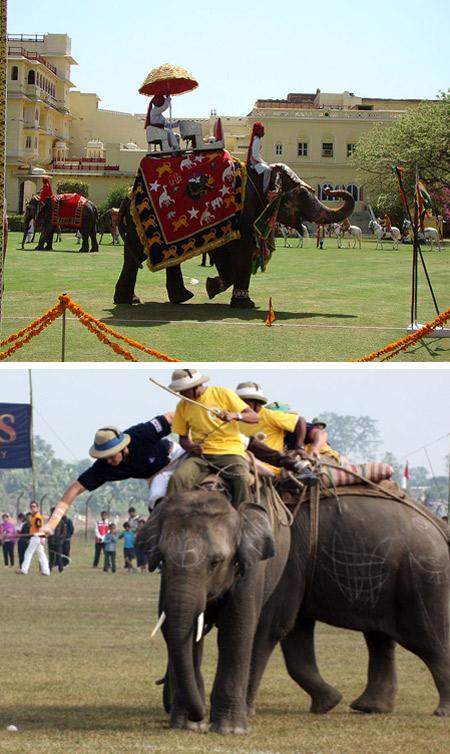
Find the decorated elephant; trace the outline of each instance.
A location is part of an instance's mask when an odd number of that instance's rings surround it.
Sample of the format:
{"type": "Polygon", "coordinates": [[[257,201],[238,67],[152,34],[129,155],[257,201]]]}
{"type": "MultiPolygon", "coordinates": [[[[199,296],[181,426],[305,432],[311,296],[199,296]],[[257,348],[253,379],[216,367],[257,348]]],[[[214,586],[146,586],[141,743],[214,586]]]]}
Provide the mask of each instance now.
{"type": "Polygon", "coordinates": [[[249,709],[253,705],[260,680],[274,646],[280,642],[289,675],[311,696],[311,712],[323,713],[334,707],[341,699],[341,694],[321,677],[316,663],[314,645],[314,629],[316,621],[347,629],[363,632],[369,653],[368,679],[365,690],[350,706],[355,710],[370,713],[392,712],[396,692],[395,645],[399,644],[422,659],[432,674],[440,698],[434,715],[450,716],[449,590],[450,572],[449,545],[450,528],[427,509],[402,495],[398,487],[398,494],[370,494],[355,486],[353,495],[346,491],[321,500],[318,520],[310,504],[302,504],[296,515],[291,531],[291,551],[284,574],[263,610],[255,639],[248,695],[249,709]]]}
{"type": "MultiPolygon", "coordinates": [[[[249,295],[249,287],[255,248],[254,222],[266,206],[266,199],[262,193],[262,179],[255,174],[248,181],[240,224],[240,238],[214,250],[212,256],[219,275],[207,280],[207,292],[210,300],[233,285],[231,306],[241,308],[253,308],[254,304],[249,295]]],[[[322,224],[338,223],[350,216],[354,208],[354,200],[350,193],[342,190],[328,192],[331,198],[341,198],[344,203],[336,208],[327,207],[310,191],[302,184],[294,172],[287,165],[275,164],[272,171],[272,185],[281,185],[281,198],[277,219],[281,223],[300,230],[304,221],[322,224]]],[[[119,215],[119,229],[124,242],[124,253],[123,266],[115,288],[114,302],[118,304],[130,304],[138,301],[134,291],[138,269],[143,266],[146,256],[130,210],[130,198],[123,199],[119,215]]],[[[180,265],[166,267],[166,284],[169,300],[173,303],[183,303],[194,296],[184,285],[180,265]]]]}
{"type": "Polygon", "coordinates": [[[118,218],[119,210],[116,208],[111,208],[99,215],[97,226],[97,231],[100,235],[99,243],[102,243],[103,234],[111,234],[112,238],[112,244],[115,245],[120,243],[120,238],[118,228],[118,218]]]}
{"type": "Polygon", "coordinates": [[[36,250],[52,250],[53,236],[55,231],[59,228],[69,227],[75,230],[79,229],[82,239],[81,252],[89,252],[89,238],[91,242],[91,251],[98,252],[99,249],[96,236],[96,228],[98,216],[97,208],[92,202],[73,194],[64,194],[50,197],[41,202],[37,196],[30,198],[29,205],[36,205],[36,222],[42,229],[36,250]],[[70,217],[64,214],[65,208],[72,204],[70,217]],[[55,215],[55,199],[58,204],[57,212],[55,215]],[[74,198],[78,197],[78,201],[74,198]]]}
{"type": "Polygon", "coordinates": [[[168,671],[166,675],[166,705],[170,710],[170,726],[176,728],[193,728],[201,726],[205,713],[205,697],[200,665],[202,653],[203,634],[214,625],[218,628],[218,663],[211,699],[211,727],[213,731],[243,733],[247,726],[246,697],[253,639],[260,612],[282,574],[289,551],[289,529],[278,524],[272,528],[269,516],[263,507],[251,503],[236,510],[221,492],[199,490],[174,495],[166,499],[154,510],[140,536],[140,546],[149,552],[149,567],[152,571],[161,563],[160,620],[168,651],[168,671]]]}

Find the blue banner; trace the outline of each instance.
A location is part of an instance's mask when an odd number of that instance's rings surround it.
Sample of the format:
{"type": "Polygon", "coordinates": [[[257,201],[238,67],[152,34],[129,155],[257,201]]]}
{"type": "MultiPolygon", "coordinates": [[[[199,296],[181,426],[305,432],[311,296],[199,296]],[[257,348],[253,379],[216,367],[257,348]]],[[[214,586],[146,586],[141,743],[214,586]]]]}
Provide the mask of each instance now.
{"type": "Polygon", "coordinates": [[[30,430],[31,418],[31,406],[27,404],[0,403],[0,469],[21,468],[29,468],[32,466],[31,455],[31,434],[30,430]]]}

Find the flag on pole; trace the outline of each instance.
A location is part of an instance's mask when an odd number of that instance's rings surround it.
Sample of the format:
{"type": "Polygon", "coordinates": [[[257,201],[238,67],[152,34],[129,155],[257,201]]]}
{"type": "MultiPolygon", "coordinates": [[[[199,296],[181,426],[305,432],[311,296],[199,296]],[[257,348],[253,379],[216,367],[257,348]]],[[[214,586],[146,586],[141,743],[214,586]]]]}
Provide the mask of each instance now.
{"type": "Polygon", "coordinates": [[[217,141],[222,141],[223,139],[223,131],[221,119],[219,116],[215,121],[213,135],[217,141]]]}
{"type": "Polygon", "coordinates": [[[273,325],[272,324],[275,320],[276,319],[272,303],[272,297],[269,297],[269,307],[267,316],[265,320],[264,325],[269,326],[273,325]]]}
{"type": "Polygon", "coordinates": [[[404,207],[407,209],[407,202],[405,192],[403,186],[403,169],[399,166],[392,166],[392,171],[396,176],[398,180],[401,199],[404,207]]]}
{"type": "Polygon", "coordinates": [[[424,223],[425,217],[429,218],[430,216],[428,210],[432,211],[432,201],[430,196],[425,186],[421,180],[417,180],[415,191],[415,196],[418,210],[418,214],[421,230],[425,229],[424,228],[424,223]]]}
{"type": "Polygon", "coordinates": [[[407,460],[403,473],[403,477],[401,487],[402,489],[406,490],[408,486],[408,482],[410,477],[409,472],[409,465],[407,460]]]}

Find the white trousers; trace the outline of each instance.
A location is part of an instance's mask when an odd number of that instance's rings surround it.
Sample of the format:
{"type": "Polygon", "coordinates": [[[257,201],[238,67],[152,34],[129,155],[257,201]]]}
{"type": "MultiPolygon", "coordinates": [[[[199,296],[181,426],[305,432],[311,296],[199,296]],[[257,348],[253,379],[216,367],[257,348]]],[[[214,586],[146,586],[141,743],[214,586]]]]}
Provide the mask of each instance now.
{"type": "Polygon", "coordinates": [[[176,441],[171,441],[171,446],[169,452],[169,463],[164,469],[153,476],[149,481],[149,511],[153,510],[158,500],[164,497],[166,494],[169,481],[174,472],[181,462],[187,456],[182,447],[176,441]]]}
{"type": "Polygon", "coordinates": [[[30,567],[32,558],[35,552],[37,551],[41,572],[46,575],[50,575],[49,565],[44,546],[42,543],[42,538],[37,535],[33,535],[30,539],[29,544],[25,553],[23,562],[21,567],[21,571],[26,574],[27,574],[30,567]]]}

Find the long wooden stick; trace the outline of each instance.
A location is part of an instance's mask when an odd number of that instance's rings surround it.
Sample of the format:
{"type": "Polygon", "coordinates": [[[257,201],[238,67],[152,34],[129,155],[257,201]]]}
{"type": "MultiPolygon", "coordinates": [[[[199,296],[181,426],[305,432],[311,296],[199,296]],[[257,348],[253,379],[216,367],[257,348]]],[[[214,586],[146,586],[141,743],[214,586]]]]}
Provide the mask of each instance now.
{"type": "Polygon", "coordinates": [[[206,406],[199,402],[188,398],[180,394],[168,387],[164,385],[155,379],[150,377],[149,379],[150,381],[179,399],[199,407],[208,412],[218,416],[222,413],[221,409],[206,406]]]}

